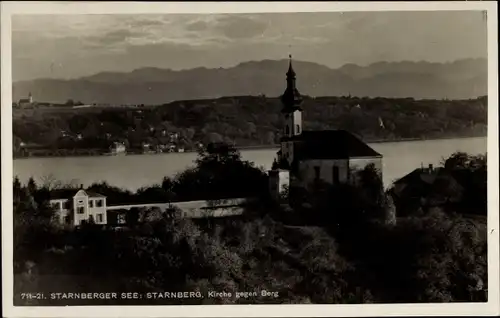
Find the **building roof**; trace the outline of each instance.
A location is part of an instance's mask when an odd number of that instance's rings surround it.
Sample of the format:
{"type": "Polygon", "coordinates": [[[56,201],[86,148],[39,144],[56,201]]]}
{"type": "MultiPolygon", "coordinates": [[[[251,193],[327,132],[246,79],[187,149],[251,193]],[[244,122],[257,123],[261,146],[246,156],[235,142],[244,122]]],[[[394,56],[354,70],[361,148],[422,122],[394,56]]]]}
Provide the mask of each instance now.
{"type": "Polygon", "coordinates": [[[419,168],[414,170],[410,173],[394,182],[398,187],[393,189],[394,193],[398,196],[408,196],[412,197],[421,196],[434,196],[442,191],[449,192],[453,191],[455,197],[460,195],[464,188],[456,178],[455,174],[441,167],[432,169],[426,168],[419,168]]]}
{"type": "Polygon", "coordinates": [[[30,100],[28,99],[21,99],[20,98],[19,103],[30,103],[30,100]]]}
{"type": "Polygon", "coordinates": [[[55,189],[50,191],[50,198],[51,200],[64,199],[69,199],[74,197],[79,191],[83,191],[86,195],[86,196],[94,198],[105,198],[105,196],[101,194],[90,191],[88,191],[80,189],[55,189]]]}
{"type": "Polygon", "coordinates": [[[283,102],[283,106],[282,113],[288,113],[297,110],[301,111],[302,110],[300,106],[302,102],[302,97],[296,87],[296,74],[292,66],[292,57],[290,54],[289,68],[286,74],[287,87],[281,98],[282,104],[283,102]]]}
{"type": "Polygon", "coordinates": [[[290,140],[297,141],[295,151],[294,157],[299,160],[310,159],[344,159],[360,157],[383,157],[377,152],[361,140],[349,132],[344,130],[322,130],[320,131],[303,131],[300,135],[289,138],[284,138],[283,140],[290,140]]]}
{"type": "Polygon", "coordinates": [[[68,199],[73,197],[78,191],[78,189],[53,189],[55,190],[50,190],[50,194],[49,195],[51,200],[64,199],[68,199]]]}
{"type": "Polygon", "coordinates": [[[104,198],[105,196],[101,194],[95,192],[89,191],[85,191],[88,197],[97,197],[104,198]]]}
{"type": "Polygon", "coordinates": [[[428,184],[432,184],[440,173],[443,168],[439,167],[438,168],[434,168],[433,171],[429,171],[428,169],[424,168],[418,168],[401,178],[395,181],[394,184],[402,184],[413,183],[417,181],[422,182],[428,184]]]}

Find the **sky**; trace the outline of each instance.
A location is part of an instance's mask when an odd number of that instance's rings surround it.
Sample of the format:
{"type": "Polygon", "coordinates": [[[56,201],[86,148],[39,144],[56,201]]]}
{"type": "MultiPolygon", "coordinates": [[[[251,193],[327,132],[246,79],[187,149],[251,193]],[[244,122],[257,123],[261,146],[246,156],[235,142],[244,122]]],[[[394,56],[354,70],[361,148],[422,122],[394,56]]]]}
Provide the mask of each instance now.
{"type": "Polygon", "coordinates": [[[487,57],[487,26],[482,11],[445,11],[407,12],[343,12],[238,14],[165,14],[157,15],[151,14],[129,15],[118,14],[98,15],[17,15],[12,17],[12,68],[14,81],[42,78],[76,78],[106,71],[128,72],[141,67],[154,67],[178,70],[199,67],[213,68],[234,66],[239,63],[252,60],[283,59],[292,53],[294,59],[315,62],[334,68],[350,63],[365,65],[381,61],[416,61],[445,62],[459,59],[487,57]]]}

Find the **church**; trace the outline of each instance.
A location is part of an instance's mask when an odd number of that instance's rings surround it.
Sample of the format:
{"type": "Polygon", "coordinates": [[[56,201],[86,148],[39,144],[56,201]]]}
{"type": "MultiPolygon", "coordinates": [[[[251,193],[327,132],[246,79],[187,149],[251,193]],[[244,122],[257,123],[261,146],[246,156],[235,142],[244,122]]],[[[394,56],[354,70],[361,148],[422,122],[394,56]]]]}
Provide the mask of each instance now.
{"type": "Polygon", "coordinates": [[[301,108],[302,98],[296,86],[296,74],[292,66],[292,60],[290,55],[289,67],[286,76],[287,87],[281,98],[283,107],[281,112],[284,120],[284,124],[281,141],[281,147],[277,154],[277,160],[269,174],[271,194],[278,197],[285,185],[289,187],[294,186],[307,188],[316,181],[320,180],[329,184],[354,183],[356,179],[354,173],[365,168],[368,164],[373,164],[380,174],[382,174],[382,155],[377,152],[357,137],[345,130],[323,130],[313,131],[303,130],[302,117],[303,109],[301,108]]]}
{"type": "Polygon", "coordinates": [[[30,91],[28,98],[26,99],[20,99],[18,103],[18,107],[23,107],[32,106],[34,102],[33,97],[30,91]]]}

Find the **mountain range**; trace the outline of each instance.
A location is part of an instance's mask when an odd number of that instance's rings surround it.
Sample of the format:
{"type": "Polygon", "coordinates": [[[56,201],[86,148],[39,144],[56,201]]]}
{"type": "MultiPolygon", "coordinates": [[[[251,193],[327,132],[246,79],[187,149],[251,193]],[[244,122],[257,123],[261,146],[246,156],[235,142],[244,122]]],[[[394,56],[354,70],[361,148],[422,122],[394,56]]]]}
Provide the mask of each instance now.
{"type": "MultiPolygon", "coordinates": [[[[279,96],[285,88],[285,76],[288,66],[288,60],[263,60],[244,62],[229,68],[197,68],[177,71],[150,67],[142,68],[129,72],[103,72],[75,79],[38,79],[13,83],[13,101],[26,98],[30,91],[36,101],[57,103],[64,102],[70,99],[86,103],[158,105],[177,100],[206,99],[227,96],[254,95],[279,96]]],[[[414,62],[379,62],[366,66],[350,64],[334,69],[313,62],[293,61],[293,67],[297,74],[297,87],[302,94],[312,96],[338,96],[345,95],[373,97],[412,97],[418,99],[466,99],[487,95],[487,59],[464,59],[448,63],[414,62]]]]}

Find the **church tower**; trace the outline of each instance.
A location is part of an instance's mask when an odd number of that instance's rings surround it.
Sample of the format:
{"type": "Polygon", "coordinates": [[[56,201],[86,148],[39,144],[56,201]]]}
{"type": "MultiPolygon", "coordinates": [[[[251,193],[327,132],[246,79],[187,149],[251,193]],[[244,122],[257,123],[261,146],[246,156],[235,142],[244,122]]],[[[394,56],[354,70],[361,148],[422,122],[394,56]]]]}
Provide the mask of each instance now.
{"type": "Polygon", "coordinates": [[[293,151],[294,137],[298,137],[302,132],[302,110],[300,106],[302,102],[302,98],[296,87],[296,75],[292,65],[292,56],[290,55],[289,67],[286,76],[287,87],[285,91],[281,97],[281,101],[283,105],[282,112],[284,119],[283,136],[281,140],[281,147],[282,159],[286,159],[290,165],[293,160],[293,151]]]}
{"type": "Polygon", "coordinates": [[[33,103],[33,98],[31,92],[29,92],[29,96],[28,97],[30,105],[31,104],[33,103]]]}

